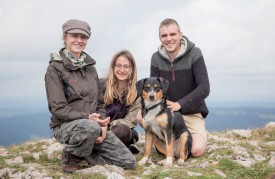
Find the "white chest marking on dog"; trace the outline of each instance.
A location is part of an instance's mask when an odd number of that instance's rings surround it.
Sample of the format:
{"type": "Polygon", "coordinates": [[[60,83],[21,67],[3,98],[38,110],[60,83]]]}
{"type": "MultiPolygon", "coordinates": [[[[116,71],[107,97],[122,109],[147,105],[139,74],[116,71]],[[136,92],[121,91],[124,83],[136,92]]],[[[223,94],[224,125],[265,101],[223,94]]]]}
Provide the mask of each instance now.
{"type": "MultiPolygon", "coordinates": [[[[155,119],[157,115],[160,111],[161,110],[161,106],[160,105],[148,111],[148,113],[144,116],[143,121],[144,122],[147,124],[145,125],[150,127],[149,129],[156,135],[160,138],[160,139],[165,140],[163,134],[161,132],[162,130],[160,126],[159,127],[159,122],[155,119]]],[[[145,102],[145,106],[149,105],[147,101],[147,104],[145,100],[145,102]]],[[[150,106],[153,106],[151,103],[150,106]]]]}

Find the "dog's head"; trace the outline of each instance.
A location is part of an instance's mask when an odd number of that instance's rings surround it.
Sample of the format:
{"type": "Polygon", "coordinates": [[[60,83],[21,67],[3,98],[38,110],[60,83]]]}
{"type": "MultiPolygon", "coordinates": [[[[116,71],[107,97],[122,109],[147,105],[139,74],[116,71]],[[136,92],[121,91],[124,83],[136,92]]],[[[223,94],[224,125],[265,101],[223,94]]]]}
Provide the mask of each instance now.
{"type": "Polygon", "coordinates": [[[139,80],[136,84],[138,95],[139,96],[143,96],[141,97],[145,100],[153,101],[161,99],[166,98],[166,94],[168,89],[169,83],[168,81],[163,78],[159,77],[151,77],[149,78],[145,78],[141,80],[139,80]]]}

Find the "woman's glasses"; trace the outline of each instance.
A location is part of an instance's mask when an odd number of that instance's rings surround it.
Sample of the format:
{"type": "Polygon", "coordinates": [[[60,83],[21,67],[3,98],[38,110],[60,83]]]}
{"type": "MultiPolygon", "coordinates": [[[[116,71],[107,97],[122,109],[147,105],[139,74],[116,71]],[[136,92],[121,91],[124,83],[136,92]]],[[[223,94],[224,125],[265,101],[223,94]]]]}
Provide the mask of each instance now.
{"type": "Polygon", "coordinates": [[[128,70],[132,67],[130,65],[126,65],[116,64],[114,65],[114,69],[119,70],[123,69],[122,68],[127,71],[128,70]]]}

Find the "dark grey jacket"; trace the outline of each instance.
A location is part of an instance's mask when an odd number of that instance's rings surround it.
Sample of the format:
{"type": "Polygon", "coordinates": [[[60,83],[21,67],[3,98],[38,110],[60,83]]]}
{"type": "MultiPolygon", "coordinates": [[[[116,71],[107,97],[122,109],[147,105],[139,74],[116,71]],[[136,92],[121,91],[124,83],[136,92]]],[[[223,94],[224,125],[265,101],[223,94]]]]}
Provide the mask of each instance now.
{"type": "Polygon", "coordinates": [[[47,69],[45,76],[45,83],[47,95],[49,109],[52,114],[51,120],[50,127],[53,128],[60,125],[65,122],[80,119],[88,119],[88,115],[92,113],[98,113],[101,115],[100,119],[105,119],[106,115],[102,92],[101,93],[97,72],[94,66],[96,62],[90,56],[86,54],[86,58],[84,60],[87,65],[86,65],[81,68],[74,66],[68,58],[67,59],[63,52],[64,49],[61,49],[58,54],[51,58],[50,63],[47,69]]]}
{"type": "Polygon", "coordinates": [[[209,82],[208,75],[205,63],[200,49],[194,46],[196,45],[190,41],[184,36],[181,42],[181,49],[179,53],[172,63],[165,50],[162,46],[152,55],[151,64],[151,77],[163,77],[169,81],[169,88],[167,94],[168,99],[174,102],[178,102],[181,106],[181,114],[188,114],[201,113],[203,117],[206,117],[208,113],[208,109],[205,102],[205,98],[209,95],[210,91],[210,87],[209,82]]]}

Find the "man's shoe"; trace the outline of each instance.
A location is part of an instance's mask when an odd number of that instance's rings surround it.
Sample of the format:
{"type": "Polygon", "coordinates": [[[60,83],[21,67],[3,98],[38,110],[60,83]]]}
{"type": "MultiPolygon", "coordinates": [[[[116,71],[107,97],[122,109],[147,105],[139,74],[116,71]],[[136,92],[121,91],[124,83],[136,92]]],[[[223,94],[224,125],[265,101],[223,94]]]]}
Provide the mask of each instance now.
{"type": "Polygon", "coordinates": [[[79,157],[76,156],[67,152],[63,149],[62,154],[62,168],[64,173],[73,173],[77,170],[79,169],[78,163],[79,161],[79,157]]]}
{"type": "Polygon", "coordinates": [[[141,151],[140,150],[135,144],[130,144],[128,147],[128,148],[131,152],[133,154],[137,154],[141,151]]]}

